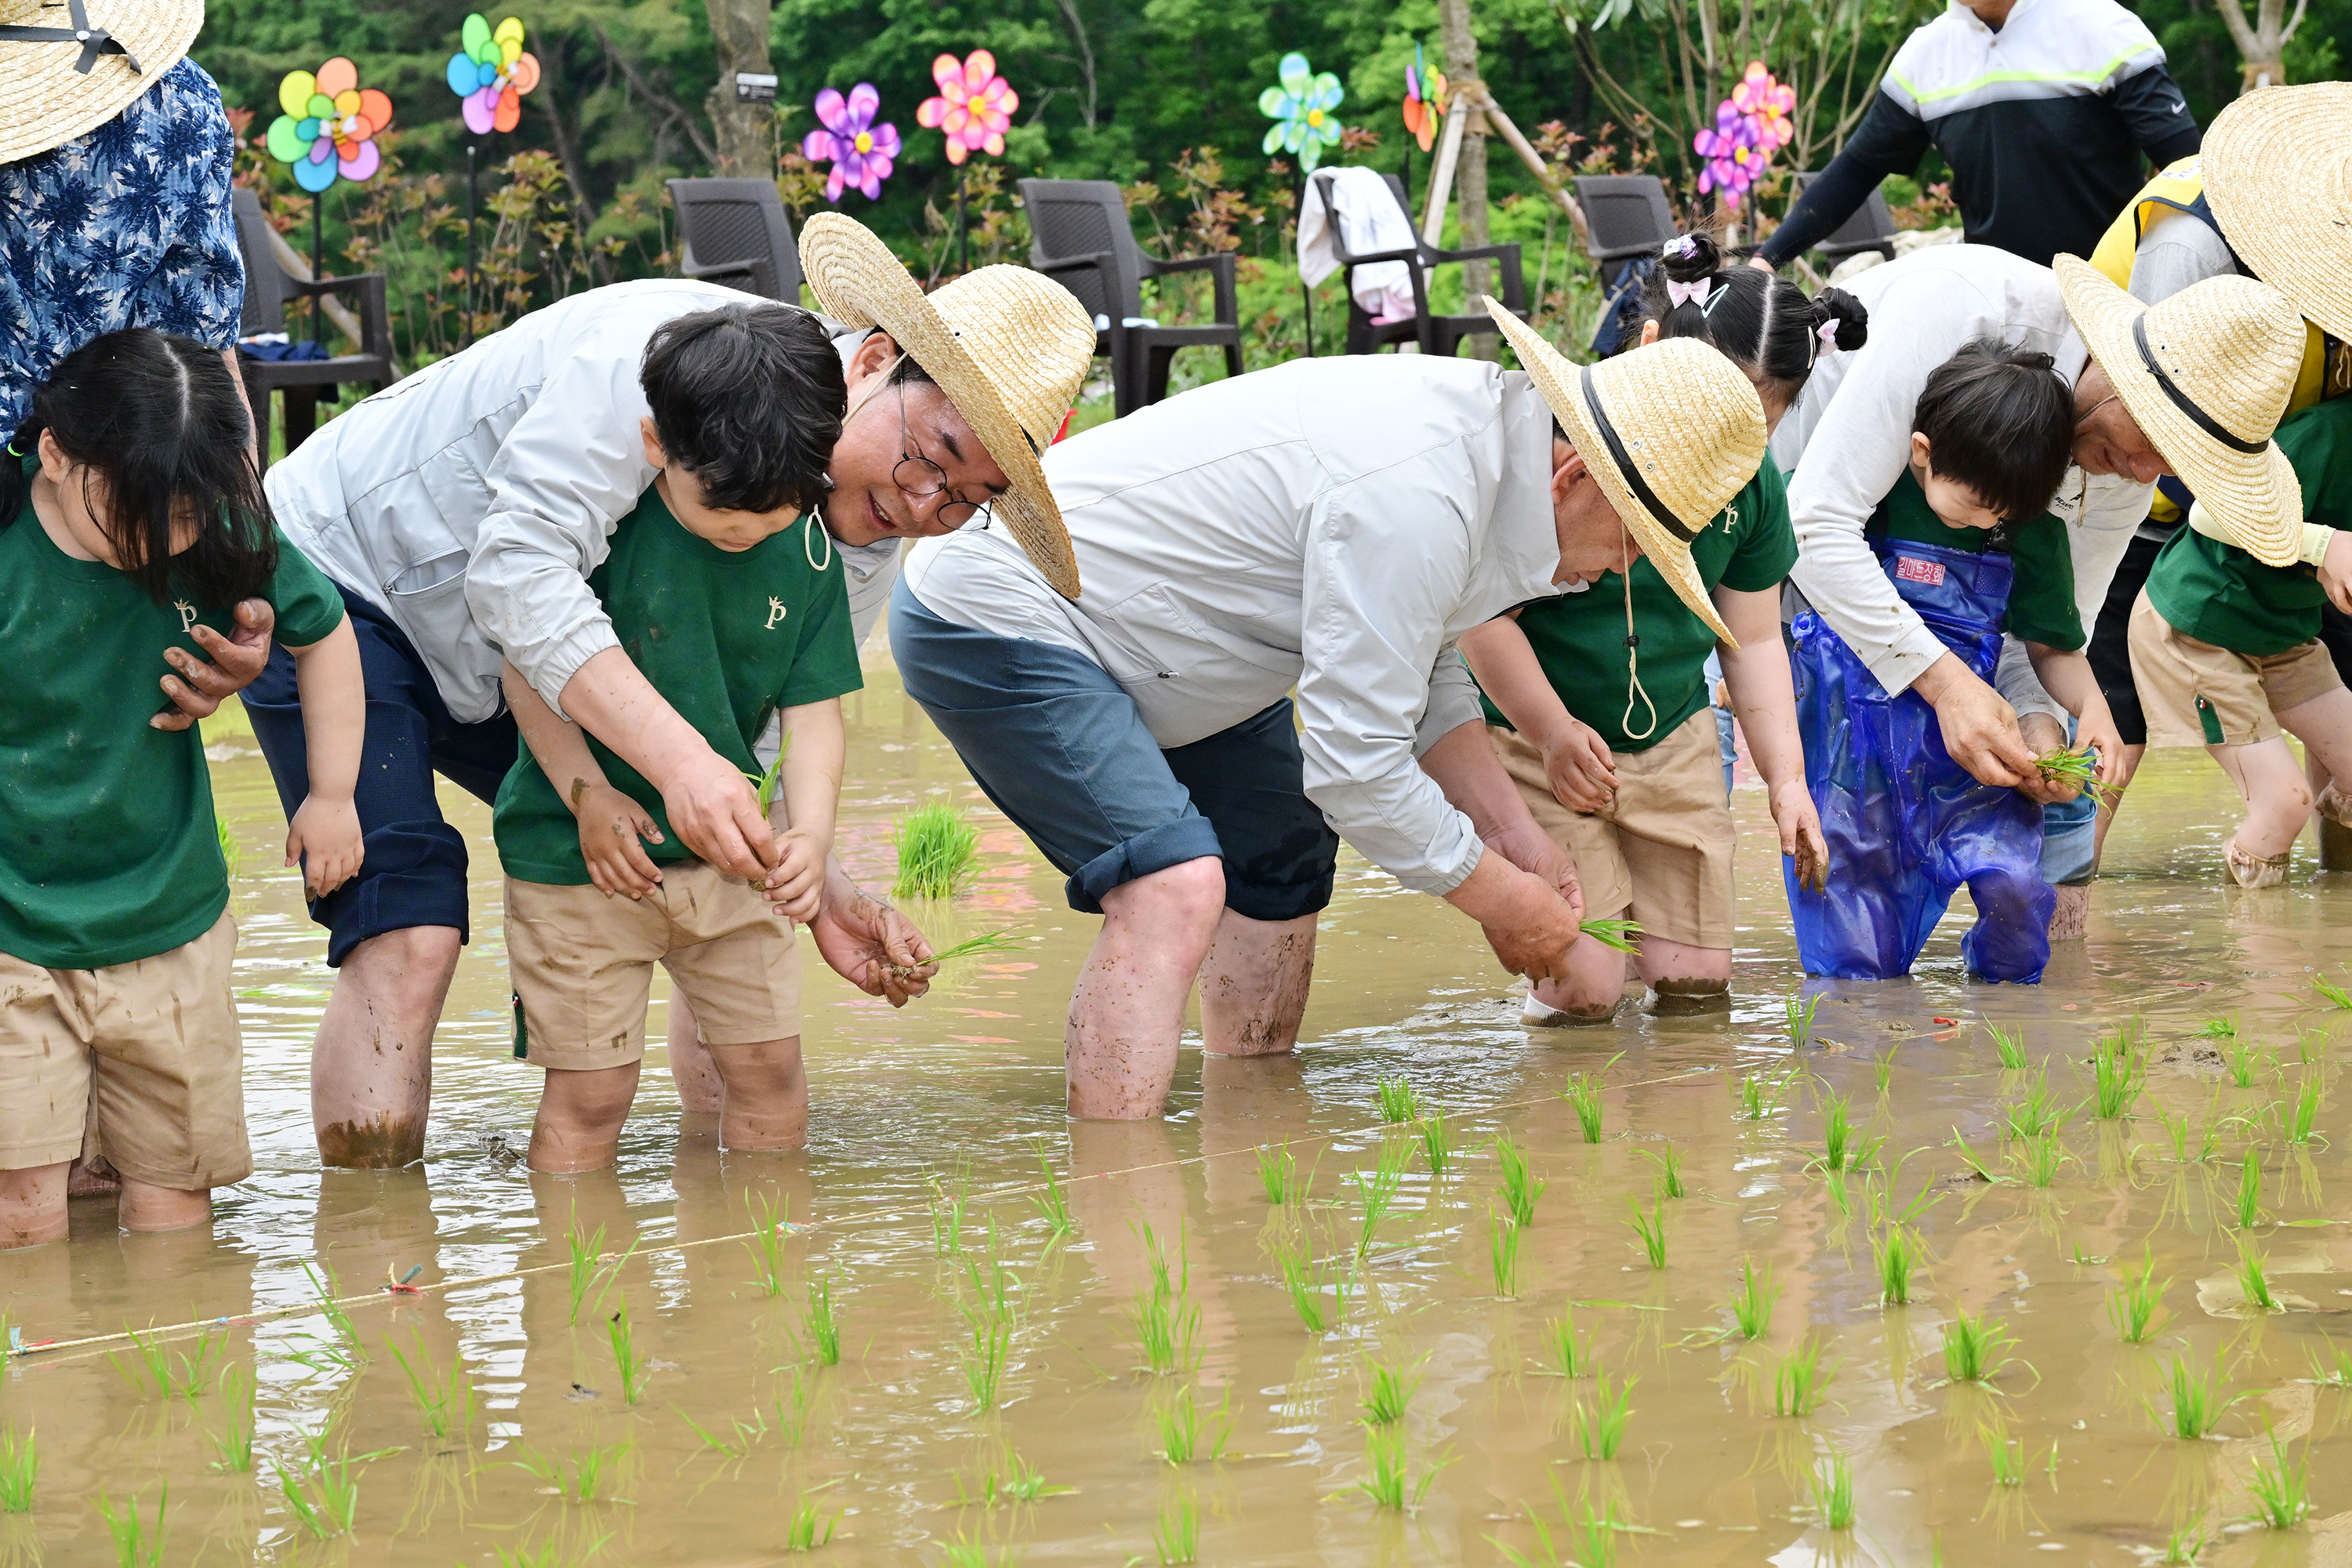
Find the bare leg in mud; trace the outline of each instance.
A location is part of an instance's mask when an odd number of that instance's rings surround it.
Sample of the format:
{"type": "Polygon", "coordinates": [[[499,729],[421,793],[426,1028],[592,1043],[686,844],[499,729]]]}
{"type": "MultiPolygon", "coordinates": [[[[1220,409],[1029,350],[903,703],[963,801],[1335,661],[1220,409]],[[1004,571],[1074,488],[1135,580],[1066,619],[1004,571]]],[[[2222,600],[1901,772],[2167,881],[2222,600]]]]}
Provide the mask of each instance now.
{"type": "Polygon", "coordinates": [[[322,1163],[347,1168],[397,1168],[421,1160],[430,1097],[432,1041],[460,952],[459,933],[453,927],[425,926],[385,932],[358,943],[345,958],[320,1024],[311,1070],[313,1120],[322,1163]]]}
{"type": "Polygon", "coordinates": [[[692,1007],[684,994],[674,989],[668,1004],[667,1049],[669,1068],[683,1112],[716,1114],[722,1110],[725,1086],[709,1047],[702,1043],[692,1007]]]}
{"type": "Polygon", "coordinates": [[[1208,954],[1223,912],[1224,877],[1222,859],[1204,856],[1115,887],[1103,897],[1105,921],[1076,984],[1066,1030],[1068,1110],[1079,1119],[1133,1121],[1160,1116],[1173,1077],[1186,1000],[1208,954]]]}
{"type": "Polygon", "coordinates": [[[1310,915],[1286,921],[1259,921],[1225,908],[1222,913],[1199,977],[1204,1048],[1213,1055],[1238,1057],[1281,1055],[1294,1050],[1311,981],[1317,938],[1317,916],[1310,915]]]}
{"type": "MultiPolygon", "coordinates": [[[[1635,937],[1638,952],[1628,956],[1596,942],[1581,942],[1570,951],[1570,980],[1539,982],[1530,993],[1537,1008],[1549,1008],[1552,1017],[1543,1021],[1556,1024],[1602,1023],[1612,1017],[1622,1004],[1628,974],[1636,973],[1664,1002],[1682,1008],[1712,1006],[1727,997],[1731,969],[1730,951],[1686,945],[1653,933],[1635,937]]],[[[1611,918],[1629,918],[1630,906],[1611,918]]]]}

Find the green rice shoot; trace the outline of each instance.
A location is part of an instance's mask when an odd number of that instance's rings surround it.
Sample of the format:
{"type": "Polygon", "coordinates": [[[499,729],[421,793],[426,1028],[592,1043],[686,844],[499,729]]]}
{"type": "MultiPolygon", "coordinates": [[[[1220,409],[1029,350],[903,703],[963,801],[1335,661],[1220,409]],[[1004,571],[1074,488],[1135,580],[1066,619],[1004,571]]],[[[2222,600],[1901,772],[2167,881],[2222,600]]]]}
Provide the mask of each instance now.
{"type": "Polygon", "coordinates": [[[1536,1204],[1549,1184],[1547,1180],[1534,1177],[1522,1151],[1505,1134],[1497,1134],[1495,1149],[1501,1173],[1502,1196],[1515,1224],[1522,1227],[1532,1224],[1536,1204]]]}
{"type": "Polygon", "coordinates": [[[1825,1381],[1820,1367],[1822,1342],[1809,1336],[1777,1360],[1774,1367],[1771,1408],[1773,1415],[1800,1418],[1810,1415],[1818,1405],[1825,1381]]]}
{"type": "Polygon", "coordinates": [[[1771,1269],[1759,1273],[1752,1257],[1744,1261],[1742,1285],[1729,1303],[1737,1331],[1742,1339],[1752,1342],[1768,1334],[1781,1288],[1771,1269]]]}
{"type": "Polygon", "coordinates": [[[1161,1439],[1160,1457],[1169,1464],[1178,1467],[1221,1459],[1230,1440],[1234,1422],[1229,1387],[1226,1402],[1213,1416],[1204,1416],[1199,1408],[1194,1392],[1189,1385],[1156,1415],[1161,1439]]]}
{"type": "Polygon", "coordinates": [[[2269,1456],[2255,1458],[2247,1482],[2253,1510],[2247,1518],[2271,1530],[2290,1530],[2302,1524],[2312,1510],[2309,1496],[2308,1449],[2302,1459],[2290,1462],[2285,1447],[2273,1432],[2268,1435],[2269,1456]]]}
{"type": "Polygon", "coordinates": [[[1986,1451],[1995,1486],[2014,1488],[2021,1485],[2023,1479],[2023,1442],[2011,1436],[2005,1424],[1997,1417],[1993,1422],[1979,1424],[1978,1435],[1986,1451]]]}
{"type": "Polygon", "coordinates": [[[1277,1207],[1286,1206],[1293,1199],[1304,1196],[1294,1153],[1286,1146],[1260,1145],[1257,1150],[1258,1173],[1268,1202],[1277,1207]]]}
{"type": "Polygon", "coordinates": [[[1661,1151],[1640,1150],[1641,1156],[1653,1164],[1656,1172],[1656,1190],[1664,1198],[1682,1200],[1689,1195],[1687,1184],[1684,1182],[1681,1153],[1669,1141],[1661,1151]]]}
{"type": "Polygon", "coordinates": [[[832,1281],[829,1274],[819,1274],[807,1281],[805,1327],[807,1343],[814,1360],[820,1365],[836,1365],[841,1361],[841,1331],[832,1297],[832,1281]]]}
{"type": "Polygon", "coordinates": [[[966,812],[944,802],[931,802],[895,820],[892,840],[898,855],[898,870],[892,891],[897,898],[945,900],[953,897],[972,874],[980,832],[966,812]]]}
{"type": "Polygon", "coordinates": [[[2262,1205],[2261,1170],[2256,1152],[2249,1148],[2243,1154],[2241,1168],[2241,1178],[2236,1199],[2235,1216],[2238,1227],[2242,1230],[2252,1228],[2262,1223],[2264,1214],[2262,1205]]]}
{"type": "Polygon", "coordinates": [[[402,1369],[427,1432],[436,1439],[446,1439],[454,1434],[462,1443],[467,1437],[472,1409],[472,1389],[461,1360],[455,1360],[446,1371],[436,1366],[418,1331],[413,1342],[414,1360],[388,1338],[384,1344],[402,1369]]]}
{"type": "Polygon", "coordinates": [[[1571,1426],[1583,1457],[1589,1460],[1613,1461],[1622,1443],[1630,1413],[1630,1393],[1639,1380],[1632,1375],[1613,1384],[1605,1373],[1595,1370],[1589,1398],[1579,1396],[1571,1405],[1571,1426]]]}
{"type": "Polygon", "coordinates": [[[1375,1085],[1379,1111],[1382,1122],[1391,1125],[1400,1125],[1412,1121],[1420,1114],[1421,1104],[1418,1095],[1409,1081],[1401,1076],[1379,1078],[1375,1085]]]}
{"type": "Polygon", "coordinates": [[[2160,1408],[2153,1397],[2146,1403],[2148,1411],[2167,1436],[2187,1441],[2197,1441],[2212,1433],[2226,1412],[2245,1397],[2242,1392],[2227,1392],[2218,1352],[2212,1372],[2201,1377],[2190,1370],[2186,1356],[2175,1356],[2166,1371],[2164,1388],[2167,1405],[2160,1408]]]}
{"type": "Polygon", "coordinates": [[[1643,933],[1638,922],[1628,919],[1600,919],[1582,921],[1580,928],[1582,935],[1606,947],[1623,953],[1633,953],[1639,951],[1635,939],[1643,933]]]}
{"type": "Polygon", "coordinates": [[[2142,1268],[2136,1277],[2127,1277],[2121,1286],[2108,1294],[2105,1306],[2108,1318],[2123,1342],[2135,1344],[2147,1342],[2158,1324],[2162,1296],[2171,1280],[2158,1283],[2154,1278],[2152,1251],[2144,1253],[2142,1268]]]}
{"type": "Polygon", "coordinates": [[[2017,1341],[2002,1321],[1960,1310],[1945,1325],[1943,1351],[1948,1376],[1955,1383],[1984,1383],[1997,1376],[2012,1358],[2010,1352],[2017,1341]]]}
{"type": "Polygon", "coordinates": [[[1546,1324],[1542,1333],[1550,1373],[1572,1380],[1593,1374],[1599,1366],[1589,1331],[1578,1329],[1573,1305],[1564,1308],[1560,1316],[1546,1324]]]}
{"type": "Polygon", "coordinates": [[[1507,1300],[1517,1299],[1521,1230],[1519,1223],[1508,1213],[1499,1208],[1490,1211],[1490,1265],[1496,1299],[1507,1300]]]}
{"type": "Polygon", "coordinates": [[[1788,1033],[1793,1048],[1801,1050],[1811,1043],[1815,1012],[1820,999],[1817,994],[1801,999],[1791,995],[1784,1000],[1788,1033]]]}
{"type": "Polygon", "coordinates": [[[169,1491],[167,1480],[159,1493],[152,1529],[141,1516],[139,1499],[133,1495],[119,1514],[107,1495],[101,1492],[98,1506],[114,1543],[118,1568],[159,1568],[165,1542],[165,1520],[169,1491]]]}
{"type": "Polygon", "coordinates": [[[1811,1480],[1814,1506],[1822,1526],[1832,1531],[1849,1531],[1855,1522],[1856,1510],[1853,1468],[1848,1456],[1832,1452],[1819,1466],[1811,1480]]]}
{"type": "Polygon", "coordinates": [[[1158,1563],[1164,1568],[1198,1563],[1200,1525],[1198,1501],[1187,1496],[1176,1501],[1172,1508],[1160,1510],[1155,1522],[1153,1542],[1158,1563]]]}
{"type": "Polygon", "coordinates": [[[37,1432],[28,1428],[20,1437],[13,1427],[0,1431],[0,1513],[21,1514],[30,1512],[38,1470],[37,1432]]]}
{"type": "Polygon", "coordinates": [[[1874,1244],[1874,1257],[1884,1304],[1893,1306],[1908,1305],[1912,1293],[1912,1276],[1920,1262],[1921,1249],[1917,1237],[1899,1224],[1889,1226],[1881,1239],[1874,1244]]]}
{"type": "Polygon", "coordinates": [[[1453,1170],[1458,1156],[1452,1131],[1442,1110],[1432,1105],[1415,1124],[1423,1155],[1433,1177],[1443,1178],[1453,1170]]]}
{"type": "Polygon", "coordinates": [[[1046,1224],[1049,1236],[1056,1237],[1072,1233],[1076,1229],[1076,1223],[1068,1205],[1066,1194],[1041,1141],[1035,1153],[1043,1182],[1043,1191],[1031,1194],[1030,1200],[1046,1224]]]}
{"type": "Polygon", "coordinates": [[[1639,1247],[1652,1269],[1663,1269],[1666,1265],[1666,1241],[1663,1218],[1663,1201],[1654,1199],[1651,1211],[1645,1216],[1637,1203],[1633,1205],[1629,1225],[1635,1234],[1639,1247]]]}
{"type": "Polygon", "coordinates": [[[1391,1425],[1402,1420],[1421,1380],[1417,1374],[1408,1380],[1403,1368],[1367,1361],[1365,1370],[1368,1374],[1365,1397],[1360,1405],[1362,1425],[1374,1427],[1391,1425]]]}
{"type": "Polygon", "coordinates": [[[2235,1277],[2249,1308],[2264,1312],[2284,1310],[2268,1281],[2265,1258],[2254,1248],[2251,1242],[2242,1237],[2239,1244],[2240,1260],[2235,1277]]]}
{"type": "Polygon", "coordinates": [[[2330,982],[2324,977],[2314,975],[2314,986],[2326,1000],[2337,1009],[2352,1010],[2352,991],[2330,982]]]}
{"type": "Polygon", "coordinates": [[[2000,1062],[2004,1070],[2022,1070],[2027,1065],[2021,1030],[2012,1033],[1993,1023],[1988,1022],[1985,1026],[1994,1044],[2000,1062]]]}

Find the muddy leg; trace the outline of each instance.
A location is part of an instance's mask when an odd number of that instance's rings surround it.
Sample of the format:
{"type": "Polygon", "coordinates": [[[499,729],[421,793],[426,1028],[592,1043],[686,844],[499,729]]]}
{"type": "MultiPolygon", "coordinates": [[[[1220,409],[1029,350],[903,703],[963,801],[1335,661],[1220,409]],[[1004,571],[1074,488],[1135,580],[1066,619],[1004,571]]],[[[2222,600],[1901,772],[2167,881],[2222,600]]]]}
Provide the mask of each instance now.
{"type": "MultiPolygon", "coordinates": [[[[1608,1022],[1622,1004],[1633,959],[1598,942],[1584,939],[1569,950],[1570,977],[1565,981],[1547,981],[1533,986],[1522,1015],[1522,1022],[1542,1027],[1608,1022]]],[[[1626,919],[1630,909],[1621,909],[1609,918],[1626,919]]]]}
{"type": "Polygon", "coordinates": [[[1732,953],[1729,950],[1696,947],[1653,934],[1639,938],[1638,969],[1655,994],[1657,1009],[1663,1012],[1691,1012],[1720,1010],[1727,1007],[1732,953]]]}
{"type": "Polygon", "coordinates": [[[726,1088],[720,1122],[720,1144],[724,1149],[772,1151],[802,1148],[806,1144],[808,1112],[807,1087],[799,1036],[784,1039],[715,1047],[709,1052],[726,1088]]]}
{"type": "Polygon", "coordinates": [[[212,1210],[209,1190],[185,1191],[157,1186],[126,1177],[122,1179],[119,1216],[121,1228],[134,1232],[159,1232],[185,1230],[210,1223],[212,1210]]]}
{"type": "Polygon", "coordinates": [[[618,1140],[634,1098],[642,1063],[608,1068],[573,1070],[550,1068],[532,1131],[528,1162],[531,1171],[547,1173],[574,1173],[607,1168],[616,1163],[618,1140]]]}
{"type": "Polygon", "coordinates": [[[0,1173],[0,1249],[21,1247],[63,1239],[68,1234],[67,1179],[69,1162],[0,1173]]]}
{"type": "Polygon", "coordinates": [[[1106,919],[1074,993],[1066,1035],[1069,1112],[1081,1119],[1138,1120],[1159,1117],[1173,1078],[1185,1001],[1216,931],[1224,896],[1223,860],[1203,856],[1113,888],[1102,900],[1106,919]]]}
{"type": "Polygon", "coordinates": [[[1286,921],[1259,921],[1228,909],[1223,910],[1199,977],[1204,1048],[1213,1055],[1238,1057],[1280,1055],[1294,1049],[1311,981],[1317,937],[1317,917],[1310,915],[1286,921]]]}
{"type": "Polygon", "coordinates": [[[390,1169],[421,1160],[431,1092],[431,1042],[461,948],[456,929],[428,925],[385,932],[358,943],[344,960],[320,1027],[311,1070],[313,1122],[323,1163],[333,1166],[390,1169]]]}

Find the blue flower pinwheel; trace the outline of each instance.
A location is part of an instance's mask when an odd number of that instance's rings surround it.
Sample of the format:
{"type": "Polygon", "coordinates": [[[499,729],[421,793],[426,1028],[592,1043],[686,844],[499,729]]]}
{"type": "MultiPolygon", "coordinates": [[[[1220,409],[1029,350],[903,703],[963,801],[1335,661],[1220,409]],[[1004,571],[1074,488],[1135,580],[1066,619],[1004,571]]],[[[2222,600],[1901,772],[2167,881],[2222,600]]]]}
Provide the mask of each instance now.
{"type": "Polygon", "coordinates": [[[1259,100],[1261,111],[1277,122],[1266,132],[1262,150],[1270,155],[1280,148],[1297,155],[1303,171],[1315,171],[1325,149],[1339,145],[1343,128],[1333,112],[1344,98],[1344,87],[1331,72],[1315,73],[1304,54],[1294,52],[1285,55],[1278,66],[1280,86],[1265,89],[1259,100]]]}

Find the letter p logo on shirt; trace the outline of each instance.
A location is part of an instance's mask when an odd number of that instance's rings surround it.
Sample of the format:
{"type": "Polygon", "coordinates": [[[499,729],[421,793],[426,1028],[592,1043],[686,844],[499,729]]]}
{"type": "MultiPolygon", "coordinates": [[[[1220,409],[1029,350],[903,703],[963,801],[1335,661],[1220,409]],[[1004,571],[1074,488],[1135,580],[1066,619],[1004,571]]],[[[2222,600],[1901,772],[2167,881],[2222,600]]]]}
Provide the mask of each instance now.
{"type": "Polygon", "coordinates": [[[787,608],[780,599],[772,596],[769,600],[770,612],[764,629],[772,629],[787,616],[787,608]]]}
{"type": "Polygon", "coordinates": [[[184,635],[190,632],[198,616],[198,613],[194,606],[184,600],[174,600],[174,607],[180,615],[182,631],[184,635]]]}

